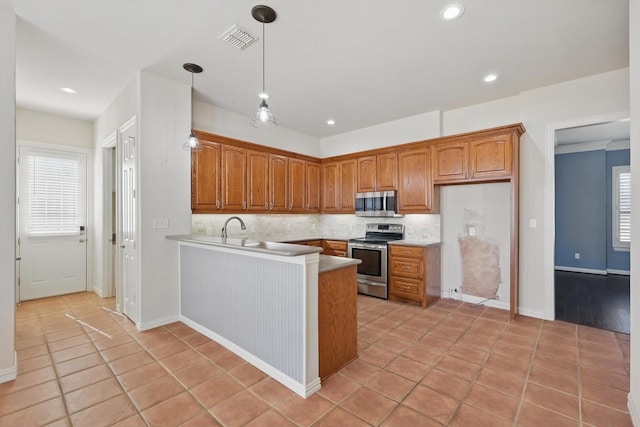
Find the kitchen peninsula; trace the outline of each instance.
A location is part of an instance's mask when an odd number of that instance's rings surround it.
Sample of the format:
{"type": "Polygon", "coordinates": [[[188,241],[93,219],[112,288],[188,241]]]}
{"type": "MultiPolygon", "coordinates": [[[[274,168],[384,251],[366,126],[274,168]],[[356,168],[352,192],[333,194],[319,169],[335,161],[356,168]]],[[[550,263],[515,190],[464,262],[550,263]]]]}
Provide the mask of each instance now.
{"type": "Polygon", "coordinates": [[[180,318],[186,324],[224,346],[303,397],[308,397],[320,388],[320,381],[357,357],[356,266],[360,260],[320,255],[321,249],[317,247],[243,239],[182,235],[166,237],[179,242],[180,276],[180,318]]]}

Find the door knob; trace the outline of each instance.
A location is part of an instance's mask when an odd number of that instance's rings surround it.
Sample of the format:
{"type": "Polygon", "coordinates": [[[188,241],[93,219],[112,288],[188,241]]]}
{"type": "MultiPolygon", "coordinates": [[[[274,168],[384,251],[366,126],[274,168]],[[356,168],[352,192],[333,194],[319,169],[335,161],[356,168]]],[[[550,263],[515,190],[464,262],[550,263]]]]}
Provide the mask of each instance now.
{"type": "Polygon", "coordinates": [[[16,261],[20,261],[21,259],[21,257],[16,257],[16,261]]]}
{"type": "Polygon", "coordinates": [[[123,244],[119,246],[121,247],[120,248],[124,249],[125,247],[125,245],[123,244]]]}
{"type": "Polygon", "coordinates": [[[85,242],[85,239],[84,238],[80,238],[79,241],[81,243],[85,242]]]}

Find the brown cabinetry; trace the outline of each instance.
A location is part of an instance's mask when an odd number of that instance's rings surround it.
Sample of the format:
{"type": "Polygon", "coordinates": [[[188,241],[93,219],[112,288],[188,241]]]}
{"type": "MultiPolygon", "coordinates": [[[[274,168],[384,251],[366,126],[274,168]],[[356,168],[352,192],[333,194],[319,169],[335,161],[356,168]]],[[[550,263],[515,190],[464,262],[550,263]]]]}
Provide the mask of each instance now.
{"type": "Polygon", "coordinates": [[[466,181],[487,181],[509,179],[512,175],[512,169],[513,134],[470,139],[465,141],[437,145],[432,148],[433,154],[433,170],[434,184],[456,183],[466,181]]]}
{"type": "Polygon", "coordinates": [[[398,207],[399,213],[437,213],[439,206],[439,193],[434,198],[434,190],[431,179],[431,171],[430,148],[427,147],[423,148],[415,149],[400,152],[398,156],[399,181],[398,196],[398,207]]]}
{"type": "Polygon", "coordinates": [[[440,245],[424,247],[389,245],[389,299],[394,300],[407,300],[419,303],[423,308],[439,300],[441,291],[440,276],[440,245]]]}
{"type": "Polygon", "coordinates": [[[476,139],[470,141],[470,158],[471,178],[476,179],[501,179],[510,178],[512,171],[513,134],[508,134],[476,139]]]}
{"type": "Polygon", "coordinates": [[[265,152],[253,150],[246,150],[247,186],[247,200],[246,209],[249,211],[258,211],[263,212],[268,210],[269,204],[268,190],[269,170],[269,155],[265,152]]]}
{"type": "Polygon", "coordinates": [[[347,242],[340,240],[329,240],[325,239],[323,242],[323,254],[326,255],[345,257],[347,256],[347,242]]]}
{"type": "Polygon", "coordinates": [[[289,210],[289,158],[281,155],[269,154],[269,178],[268,182],[269,204],[269,211],[274,212],[285,212],[289,210]]]}
{"type": "Polygon", "coordinates": [[[213,211],[221,209],[220,192],[220,174],[221,144],[209,141],[201,141],[203,150],[192,153],[191,184],[191,208],[194,213],[205,211],[213,211]]]}
{"type": "Polygon", "coordinates": [[[323,164],[323,172],[322,177],[323,185],[322,212],[330,213],[337,212],[355,212],[355,198],[357,178],[357,163],[355,159],[336,162],[331,162],[323,164]]]}
{"type": "Polygon", "coordinates": [[[305,161],[305,198],[306,212],[320,212],[321,184],[321,179],[320,164],[315,162],[305,161]]]}
{"type": "Polygon", "coordinates": [[[396,152],[382,154],[363,157],[358,159],[358,169],[357,192],[388,191],[397,190],[397,184],[398,170],[397,166],[398,162],[398,156],[396,152]]]}
{"type": "Polygon", "coordinates": [[[221,208],[227,210],[242,210],[246,209],[247,203],[246,191],[247,187],[246,170],[246,149],[239,147],[226,145],[222,145],[221,158],[221,208]]]}

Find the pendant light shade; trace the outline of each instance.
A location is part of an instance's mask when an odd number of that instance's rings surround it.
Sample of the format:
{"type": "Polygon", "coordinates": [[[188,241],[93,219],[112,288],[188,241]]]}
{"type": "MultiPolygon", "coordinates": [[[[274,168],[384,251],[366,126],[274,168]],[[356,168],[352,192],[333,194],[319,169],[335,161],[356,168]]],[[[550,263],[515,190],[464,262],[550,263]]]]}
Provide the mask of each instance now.
{"type": "Polygon", "coordinates": [[[261,101],[257,112],[250,122],[253,127],[260,128],[271,128],[277,126],[276,120],[270,111],[266,100],[268,97],[265,90],[265,37],[264,24],[273,22],[276,18],[276,12],[271,8],[264,5],[258,5],[253,7],[251,13],[254,19],[262,23],[262,92],[260,95],[261,101]]]}
{"type": "Polygon", "coordinates": [[[191,73],[191,81],[190,104],[190,114],[191,130],[190,134],[186,140],[183,145],[183,149],[193,151],[197,151],[202,150],[202,146],[194,132],[193,127],[193,78],[194,73],[201,73],[203,70],[203,68],[196,64],[190,63],[183,64],[183,68],[187,71],[191,73]]]}

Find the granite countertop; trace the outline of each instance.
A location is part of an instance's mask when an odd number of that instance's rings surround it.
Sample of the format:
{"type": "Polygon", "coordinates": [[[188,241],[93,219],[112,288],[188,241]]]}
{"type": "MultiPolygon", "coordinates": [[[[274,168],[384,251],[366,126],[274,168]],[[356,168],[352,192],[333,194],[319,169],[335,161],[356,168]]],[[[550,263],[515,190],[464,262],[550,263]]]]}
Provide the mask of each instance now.
{"type": "Polygon", "coordinates": [[[248,239],[230,238],[196,235],[173,235],[165,236],[166,239],[184,242],[237,249],[253,252],[257,252],[283,256],[298,256],[321,252],[322,248],[311,246],[299,245],[275,242],[267,242],[248,239]]]}
{"type": "Polygon", "coordinates": [[[334,256],[320,255],[319,268],[319,273],[322,273],[346,267],[360,264],[362,261],[359,259],[339,257],[334,256]]]}
{"type": "Polygon", "coordinates": [[[425,240],[397,240],[388,242],[389,245],[396,245],[411,246],[424,247],[441,245],[441,241],[425,240]]]}

